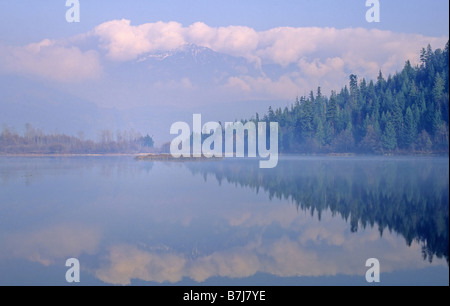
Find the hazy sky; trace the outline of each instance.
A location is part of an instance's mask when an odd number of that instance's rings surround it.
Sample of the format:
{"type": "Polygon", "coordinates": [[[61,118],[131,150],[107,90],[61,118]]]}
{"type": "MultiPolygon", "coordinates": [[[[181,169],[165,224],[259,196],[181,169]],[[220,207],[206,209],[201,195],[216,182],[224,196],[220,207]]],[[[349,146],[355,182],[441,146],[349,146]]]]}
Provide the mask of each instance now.
{"type": "MultiPolygon", "coordinates": [[[[444,47],[449,35],[449,2],[445,0],[380,0],[381,23],[367,23],[365,0],[294,0],[270,1],[266,0],[188,1],[184,0],[158,1],[79,0],[81,23],[67,23],[65,0],[0,0],[0,76],[28,78],[57,90],[94,103],[103,108],[136,109],[127,118],[129,124],[142,131],[142,126],[136,126],[137,117],[144,112],[136,108],[158,109],[161,129],[167,132],[169,123],[177,119],[172,116],[174,110],[192,114],[192,107],[197,107],[196,112],[210,112],[211,116],[227,115],[241,118],[260,110],[248,101],[281,101],[277,106],[284,106],[298,94],[302,95],[320,86],[326,95],[348,83],[348,74],[355,73],[361,78],[374,79],[380,70],[386,75],[394,73],[402,68],[406,60],[418,63],[419,50],[429,44],[435,49],[444,47]],[[241,60],[235,60],[232,67],[221,67],[227,60],[212,63],[207,72],[196,69],[186,71],[173,65],[157,72],[166,76],[160,78],[153,66],[139,62],[149,53],[181,48],[187,44],[194,44],[241,60]],[[235,112],[228,112],[233,104],[235,112]]],[[[18,86],[15,90],[22,92],[27,90],[18,86]]]]}
{"type": "Polygon", "coordinates": [[[0,40],[12,44],[21,44],[46,38],[60,38],[87,31],[104,22],[123,18],[131,20],[133,24],[139,24],[158,21],[177,21],[185,26],[200,21],[212,26],[245,25],[259,31],[281,26],[300,27],[308,26],[345,28],[354,27],[377,28],[396,32],[415,33],[431,36],[449,35],[449,2],[445,0],[380,0],[381,10],[381,24],[368,24],[365,19],[365,0],[225,0],[134,0],[130,1],[108,0],[80,0],[81,8],[81,24],[68,24],[65,20],[65,0],[47,0],[43,1],[27,0],[0,0],[0,40]]]}

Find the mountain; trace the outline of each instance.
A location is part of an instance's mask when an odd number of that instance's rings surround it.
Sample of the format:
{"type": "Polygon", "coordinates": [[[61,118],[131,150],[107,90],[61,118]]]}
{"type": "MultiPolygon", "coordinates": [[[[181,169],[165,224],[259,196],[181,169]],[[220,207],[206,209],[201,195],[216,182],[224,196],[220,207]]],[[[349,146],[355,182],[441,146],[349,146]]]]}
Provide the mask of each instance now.
{"type": "Polygon", "coordinates": [[[263,101],[241,102],[229,99],[216,92],[217,84],[226,84],[229,78],[244,75],[256,77],[263,75],[261,70],[253,63],[242,57],[236,57],[216,52],[210,49],[192,44],[188,44],[177,49],[147,53],[135,60],[121,63],[110,61],[103,61],[104,76],[99,81],[93,81],[89,84],[61,84],[22,76],[0,75],[1,88],[0,93],[0,126],[7,126],[19,132],[23,131],[25,124],[29,123],[38,128],[50,133],[57,132],[76,136],[80,131],[87,137],[97,140],[100,130],[109,129],[114,133],[119,130],[134,130],[146,134],[154,135],[156,141],[160,143],[172,139],[169,130],[172,123],[178,121],[191,121],[193,113],[202,113],[204,117],[214,121],[234,120],[250,116],[256,111],[263,112],[270,104],[274,105],[275,101],[263,101]]]}
{"type": "Polygon", "coordinates": [[[113,75],[122,76],[129,80],[144,80],[147,82],[169,82],[174,80],[189,79],[191,83],[200,86],[210,84],[213,82],[217,84],[225,83],[230,77],[244,75],[256,77],[261,75],[261,71],[255,65],[242,57],[236,57],[216,52],[211,49],[193,44],[187,44],[182,47],[167,51],[158,51],[145,54],[133,62],[126,62],[119,65],[112,65],[110,71],[113,75]]]}
{"type": "Polygon", "coordinates": [[[263,120],[280,122],[280,150],[286,152],[352,152],[375,153],[398,152],[448,152],[449,100],[448,43],[444,49],[431,50],[431,45],[420,53],[421,65],[413,67],[408,60],[402,71],[384,78],[381,72],[377,80],[367,80],[351,74],[349,85],[327,98],[319,87],[308,96],[300,97],[294,105],[287,101],[245,100],[245,78],[273,77],[280,73],[280,66],[268,65],[261,67],[242,57],[236,57],[216,52],[211,49],[190,44],[173,50],[148,53],[133,61],[123,62],[103,61],[103,78],[78,86],[74,84],[67,85],[22,77],[0,76],[0,125],[6,125],[19,131],[27,122],[50,133],[54,131],[74,135],[81,131],[89,138],[98,139],[99,131],[107,129],[114,133],[120,130],[131,130],[154,136],[157,146],[174,138],[169,133],[171,124],[178,121],[191,122],[193,113],[202,114],[202,122],[213,121],[223,122],[255,117],[255,113],[264,114],[267,109],[272,106],[263,120]],[[232,90],[227,85],[230,79],[244,87],[233,96],[232,90]]]}

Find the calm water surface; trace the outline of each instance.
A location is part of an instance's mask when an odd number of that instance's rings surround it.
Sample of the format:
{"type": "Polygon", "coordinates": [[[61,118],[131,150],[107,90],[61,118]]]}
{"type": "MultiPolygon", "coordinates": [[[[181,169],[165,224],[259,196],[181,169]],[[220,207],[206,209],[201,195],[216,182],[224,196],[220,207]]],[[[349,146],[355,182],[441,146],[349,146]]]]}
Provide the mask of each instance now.
{"type": "Polygon", "coordinates": [[[381,265],[381,285],[449,285],[449,158],[343,158],[283,157],[275,170],[260,169],[256,160],[232,160],[190,163],[138,162],[130,157],[22,158],[0,157],[0,285],[65,285],[66,259],[74,257],[80,260],[82,285],[335,285],[367,285],[365,261],[369,258],[377,258],[381,265]]]}

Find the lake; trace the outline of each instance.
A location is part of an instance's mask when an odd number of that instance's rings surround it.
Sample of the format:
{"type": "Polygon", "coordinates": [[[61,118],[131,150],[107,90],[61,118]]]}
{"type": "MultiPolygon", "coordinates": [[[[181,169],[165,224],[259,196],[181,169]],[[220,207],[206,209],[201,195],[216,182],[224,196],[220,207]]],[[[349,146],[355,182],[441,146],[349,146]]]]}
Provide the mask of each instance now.
{"type": "Polygon", "coordinates": [[[433,157],[317,157],[284,156],[275,169],[259,169],[258,161],[245,159],[193,162],[153,162],[137,161],[131,157],[0,157],[0,285],[66,285],[66,259],[73,258],[80,260],[80,285],[359,285],[366,285],[366,259],[377,258],[380,264],[380,285],[449,285],[449,159],[433,157]]]}

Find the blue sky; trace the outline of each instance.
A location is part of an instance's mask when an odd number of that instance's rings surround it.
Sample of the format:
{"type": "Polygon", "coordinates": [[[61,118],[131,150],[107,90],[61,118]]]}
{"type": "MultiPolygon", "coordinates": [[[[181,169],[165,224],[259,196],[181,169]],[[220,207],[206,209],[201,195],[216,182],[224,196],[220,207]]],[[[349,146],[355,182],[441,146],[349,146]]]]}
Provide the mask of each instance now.
{"type": "Polygon", "coordinates": [[[104,22],[115,19],[130,19],[133,25],[157,21],[177,21],[185,26],[200,21],[212,26],[245,25],[261,31],[280,26],[302,27],[309,26],[345,28],[353,27],[376,28],[396,32],[421,34],[431,36],[448,36],[449,4],[448,0],[380,0],[381,10],[381,23],[370,24],[365,21],[365,0],[270,0],[191,0],[161,0],[157,1],[139,0],[128,1],[108,0],[80,0],[81,8],[81,24],[68,24],[65,20],[65,0],[47,0],[43,1],[27,0],[0,0],[0,41],[10,44],[22,44],[47,38],[60,38],[87,31],[104,22]]]}

